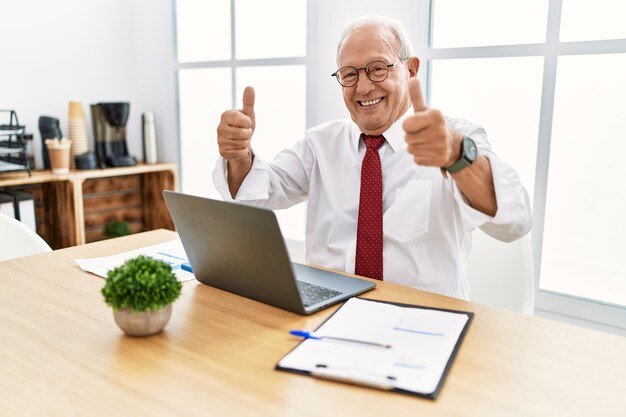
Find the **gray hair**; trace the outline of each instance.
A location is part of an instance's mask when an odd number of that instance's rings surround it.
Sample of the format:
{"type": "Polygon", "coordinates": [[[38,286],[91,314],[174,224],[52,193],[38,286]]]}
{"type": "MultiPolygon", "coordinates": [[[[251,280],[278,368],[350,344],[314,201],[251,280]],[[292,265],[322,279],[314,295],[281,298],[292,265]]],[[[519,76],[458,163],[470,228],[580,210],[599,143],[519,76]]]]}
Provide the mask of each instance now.
{"type": "Polygon", "coordinates": [[[351,21],[346,24],[343,31],[337,46],[337,52],[336,59],[338,63],[341,48],[346,38],[351,34],[359,29],[367,27],[373,27],[379,29],[389,29],[396,39],[397,43],[397,53],[399,58],[403,60],[413,56],[413,47],[406,31],[400,22],[390,18],[379,16],[366,16],[351,21]]]}

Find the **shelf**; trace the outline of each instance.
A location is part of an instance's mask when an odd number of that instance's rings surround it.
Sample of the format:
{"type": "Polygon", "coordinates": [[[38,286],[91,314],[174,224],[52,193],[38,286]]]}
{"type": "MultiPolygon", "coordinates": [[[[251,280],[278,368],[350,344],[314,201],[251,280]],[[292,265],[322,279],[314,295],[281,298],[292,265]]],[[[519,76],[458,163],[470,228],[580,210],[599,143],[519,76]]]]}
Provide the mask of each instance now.
{"type": "Polygon", "coordinates": [[[26,149],[25,146],[2,146],[4,145],[1,140],[0,143],[0,155],[6,155],[16,153],[25,152],[26,149]]]}
{"type": "Polygon", "coordinates": [[[84,180],[91,178],[99,178],[148,173],[153,172],[170,171],[176,174],[176,164],[164,163],[158,163],[156,164],[140,164],[130,167],[125,167],[89,170],[72,170],[66,174],[55,174],[50,170],[35,170],[30,177],[25,173],[8,173],[0,174],[0,187],[12,185],[33,184],[46,182],[84,180]]]}
{"type": "Polygon", "coordinates": [[[24,166],[17,164],[0,160],[0,172],[10,171],[25,170],[24,166]]]}
{"type": "Polygon", "coordinates": [[[25,126],[19,124],[16,112],[13,110],[0,110],[0,123],[5,122],[9,124],[0,124],[0,168],[0,172],[25,170],[29,175],[31,171],[26,154],[26,142],[24,141],[25,131],[25,126]]]}
{"type": "Polygon", "coordinates": [[[26,173],[0,173],[0,187],[19,188],[33,192],[38,208],[38,218],[37,231],[54,249],[77,245],[103,239],[102,229],[107,222],[117,220],[128,221],[134,233],[162,228],[175,230],[161,193],[163,189],[176,190],[177,179],[176,164],[160,164],[141,164],[137,166],[91,170],[73,170],[66,174],[53,174],[50,170],[33,171],[31,177],[26,173]]]}

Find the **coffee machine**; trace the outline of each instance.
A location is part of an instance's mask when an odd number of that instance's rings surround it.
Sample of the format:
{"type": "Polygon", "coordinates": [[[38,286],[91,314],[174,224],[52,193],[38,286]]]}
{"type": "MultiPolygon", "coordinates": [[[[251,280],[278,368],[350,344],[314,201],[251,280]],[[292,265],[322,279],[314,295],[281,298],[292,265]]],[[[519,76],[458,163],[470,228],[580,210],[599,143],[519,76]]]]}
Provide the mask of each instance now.
{"type": "Polygon", "coordinates": [[[126,124],[128,119],[130,108],[130,103],[126,102],[111,102],[107,103],[99,103],[91,105],[91,111],[97,160],[99,168],[130,166],[136,165],[136,160],[134,156],[128,155],[128,150],[126,140],[126,124]]]}

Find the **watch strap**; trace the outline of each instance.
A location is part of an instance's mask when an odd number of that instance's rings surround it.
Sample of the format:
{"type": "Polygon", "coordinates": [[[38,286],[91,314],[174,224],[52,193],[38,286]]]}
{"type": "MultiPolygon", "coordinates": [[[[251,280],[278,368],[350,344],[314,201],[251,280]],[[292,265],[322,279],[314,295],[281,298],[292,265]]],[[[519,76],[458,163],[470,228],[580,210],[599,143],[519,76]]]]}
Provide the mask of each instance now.
{"type": "Polygon", "coordinates": [[[463,137],[461,141],[461,155],[459,159],[452,165],[443,169],[448,172],[452,174],[456,173],[467,167],[471,165],[474,161],[467,158],[465,151],[464,141],[473,139],[467,137],[463,137]]]}
{"type": "Polygon", "coordinates": [[[467,167],[471,165],[471,162],[466,159],[462,156],[461,157],[461,158],[454,163],[454,164],[450,166],[445,168],[445,170],[453,174],[458,172],[467,167]]]}

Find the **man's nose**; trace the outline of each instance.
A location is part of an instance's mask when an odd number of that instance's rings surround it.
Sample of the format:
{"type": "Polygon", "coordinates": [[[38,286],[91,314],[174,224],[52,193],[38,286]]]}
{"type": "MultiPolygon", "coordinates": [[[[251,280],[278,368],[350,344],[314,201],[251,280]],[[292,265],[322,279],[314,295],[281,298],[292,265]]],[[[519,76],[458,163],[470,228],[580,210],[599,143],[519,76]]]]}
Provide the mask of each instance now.
{"type": "Polygon", "coordinates": [[[361,73],[359,69],[359,74],[356,87],[356,92],[360,94],[366,94],[374,89],[374,84],[369,78],[366,71],[363,69],[361,73]]]}

